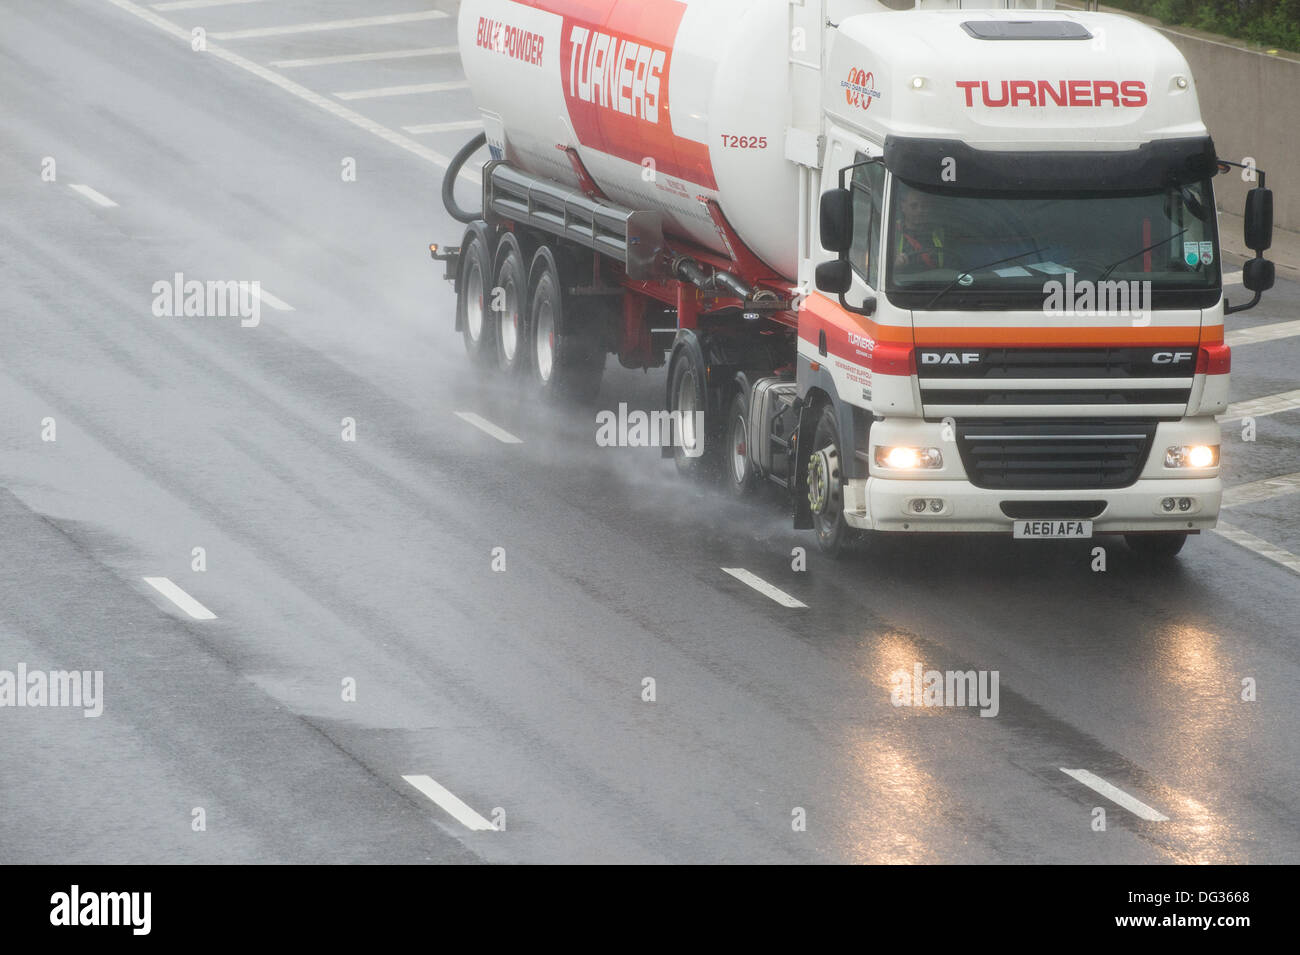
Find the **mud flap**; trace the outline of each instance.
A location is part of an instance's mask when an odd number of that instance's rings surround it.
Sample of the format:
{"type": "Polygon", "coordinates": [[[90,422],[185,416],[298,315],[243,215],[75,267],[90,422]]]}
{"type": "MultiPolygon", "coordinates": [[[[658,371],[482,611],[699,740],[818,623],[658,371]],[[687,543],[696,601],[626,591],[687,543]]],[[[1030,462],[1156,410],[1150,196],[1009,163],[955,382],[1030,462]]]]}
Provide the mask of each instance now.
{"type": "Polygon", "coordinates": [[[800,423],[795,433],[795,449],[793,473],[790,482],[793,519],[793,527],[797,530],[808,530],[814,527],[809,499],[807,480],[807,473],[819,412],[818,406],[806,404],[801,397],[796,403],[800,423]]]}

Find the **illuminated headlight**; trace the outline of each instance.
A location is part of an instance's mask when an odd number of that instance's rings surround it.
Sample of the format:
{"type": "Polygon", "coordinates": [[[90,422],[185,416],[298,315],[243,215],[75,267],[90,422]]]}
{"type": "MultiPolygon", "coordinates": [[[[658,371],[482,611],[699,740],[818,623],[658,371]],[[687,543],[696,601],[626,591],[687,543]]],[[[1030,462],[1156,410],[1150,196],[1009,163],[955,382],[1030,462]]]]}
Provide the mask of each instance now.
{"type": "Polygon", "coordinates": [[[1220,447],[1216,445],[1173,446],[1166,450],[1165,467],[1170,468],[1184,468],[1203,469],[1216,467],[1219,463],[1220,447]]]}
{"type": "Polygon", "coordinates": [[[921,468],[941,468],[943,464],[941,451],[937,448],[922,448],[903,446],[886,447],[878,445],[875,449],[875,462],[878,467],[900,470],[909,470],[921,468]]]}

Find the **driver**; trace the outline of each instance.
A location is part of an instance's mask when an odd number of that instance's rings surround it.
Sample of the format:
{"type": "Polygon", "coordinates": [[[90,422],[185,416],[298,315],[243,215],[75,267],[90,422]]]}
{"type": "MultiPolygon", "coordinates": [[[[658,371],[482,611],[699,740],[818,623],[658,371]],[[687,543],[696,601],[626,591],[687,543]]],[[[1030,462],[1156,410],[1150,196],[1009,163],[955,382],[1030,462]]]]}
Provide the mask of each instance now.
{"type": "Polygon", "coordinates": [[[902,197],[894,227],[896,242],[894,263],[897,268],[914,271],[944,267],[944,233],[942,225],[936,220],[928,196],[919,190],[909,187],[902,197]]]}

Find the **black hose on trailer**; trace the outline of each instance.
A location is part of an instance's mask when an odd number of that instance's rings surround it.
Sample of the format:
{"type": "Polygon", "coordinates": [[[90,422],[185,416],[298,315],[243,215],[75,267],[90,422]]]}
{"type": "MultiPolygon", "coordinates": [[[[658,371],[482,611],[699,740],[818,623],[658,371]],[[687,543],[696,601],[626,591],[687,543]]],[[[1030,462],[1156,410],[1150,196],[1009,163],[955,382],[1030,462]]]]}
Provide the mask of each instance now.
{"type": "Polygon", "coordinates": [[[446,172],[442,187],[442,198],[447,211],[455,220],[467,224],[482,218],[482,211],[475,213],[465,211],[457,204],[454,193],[454,186],[461,169],[471,156],[486,144],[486,133],[480,133],[468,142],[453,158],[446,172]]]}

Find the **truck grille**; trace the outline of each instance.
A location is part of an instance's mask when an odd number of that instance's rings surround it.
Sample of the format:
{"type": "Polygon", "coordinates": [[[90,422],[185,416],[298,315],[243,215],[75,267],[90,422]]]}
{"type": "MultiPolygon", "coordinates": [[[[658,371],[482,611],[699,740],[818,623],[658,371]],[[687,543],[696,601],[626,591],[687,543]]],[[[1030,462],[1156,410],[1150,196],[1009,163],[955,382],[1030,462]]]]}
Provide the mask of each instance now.
{"type": "Polygon", "coordinates": [[[1031,420],[981,420],[957,422],[957,448],[970,481],[977,487],[992,489],[1112,489],[1130,486],[1136,482],[1148,458],[1156,429],[1156,421],[1137,419],[1031,420]]]}
{"type": "MultiPolygon", "coordinates": [[[[1050,406],[1102,406],[1138,416],[1177,417],[1185,412],[1195,374],[1195,349],[1107,348],[1036,349],[1032,348],[985,348],[981,349],[921,349],[918,353],[918,376],[922,401],[927,414],[959,417],[963,415],[997,413],[998,407],[1050,406]]],[[[1093,410],[1093,415],[1111,412],[1093,410]]]]}
{"type": "Polygon", "coordinates": [[[1040,389],[937,390],[922,388],[922,401],[927,404],[989,406],[1058,404],[1115,405],[1137,404],[1154,405],[1186,405],[1190,395],[1190,386],[1166,389],[1127,389],[1109,388],[1090,390],[1040,389]]]}

